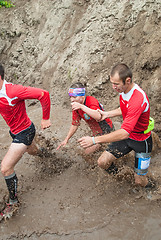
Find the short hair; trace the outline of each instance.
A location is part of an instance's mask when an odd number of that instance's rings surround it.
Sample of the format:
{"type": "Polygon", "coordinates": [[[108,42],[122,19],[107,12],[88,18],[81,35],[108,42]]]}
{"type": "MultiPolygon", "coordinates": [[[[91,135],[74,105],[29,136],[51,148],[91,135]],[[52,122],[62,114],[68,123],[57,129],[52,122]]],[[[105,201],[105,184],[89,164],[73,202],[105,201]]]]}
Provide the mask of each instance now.
{"type": "Polygon", "coordinates": [[[132,81],[132,72],[128,66],[126,64],[122,63],[119,63],[117,64],[112,68],[110,76],[111,74],[112,78],[117,72],[120,78],[120,80],[122,80],[125,85],[125,81],[127,77],[131,78],[131,83],[132,81]]]}
{"type": "Polygon", "coordinates": [[[73,84],[69,87],[72,88],[85,88],[85,87],[81,82],[77,82],[73,84]]]}
{"type": "Polygon", "coordinates": [[[4,80],[4,69],[2,65],[0,63],[0,75],[2,80],[4,80]]]}

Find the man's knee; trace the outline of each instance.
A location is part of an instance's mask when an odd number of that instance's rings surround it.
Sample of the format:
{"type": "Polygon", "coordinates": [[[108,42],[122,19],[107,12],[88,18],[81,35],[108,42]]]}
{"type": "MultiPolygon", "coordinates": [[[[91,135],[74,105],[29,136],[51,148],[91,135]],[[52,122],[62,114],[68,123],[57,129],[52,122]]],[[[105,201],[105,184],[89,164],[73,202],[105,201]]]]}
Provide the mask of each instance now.
{"type": "Polygon", "coordinates": [[[104,169],[106,169],[110,166],[112,162],[115,158],[112,154],[106,151],[105,150],[99,158],[98,161],[98,166],[104,169]]]}
{"type": "Polygon", "coordinates": [[[1,163],[1,172],[3,176],[6,176],[8,173],[10,169],[5,165],[6,164],[1,163]]]}
{"type": "Polygon", "coordinates": [[[105,159],[101,156],[100,156],[97,162],[98,162],[98,166],[100,167],[104,167],[103,166],[105,163],[105,159]]]}

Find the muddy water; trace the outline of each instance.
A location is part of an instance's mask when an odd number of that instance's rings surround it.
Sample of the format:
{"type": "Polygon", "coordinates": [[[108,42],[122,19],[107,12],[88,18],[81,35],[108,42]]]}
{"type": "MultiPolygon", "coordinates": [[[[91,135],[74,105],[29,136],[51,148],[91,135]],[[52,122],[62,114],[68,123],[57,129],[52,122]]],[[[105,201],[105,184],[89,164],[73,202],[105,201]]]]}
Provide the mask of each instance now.
{"type": "MultiPolygon", "coordinates": [[[[16,172],[19,177],[19,197],[21,202],[21,206],[17,214],[9,221],[0,223],[0,240],[12,239],[39,240],[91,240],[103,240],[107,239],[112,240],[137,240],[161,240],[161,179],[160,175],[161,169],[161,154],[159,153],[153,156],[150,168],[148,174],[157,182],[157,187],[152,191],[145,191],[144,189],[136,188],[133,183],[133,160],[132,155],[126,158],[118,161],[120,172],[116,177],[108,175],[96,166],[96,155],[93,159],[95,163],[93,166],[88,164],[80,154],[80,148],[76,146],[72,149],[72,144],[58,153],[52,150],[55,149],[54,140],[48,141],[42,138],[46,145],[53,154],[48,158],[35,158],[25,154],[16,167],[16,172]],[[49,142],[53,141],[53,145],[49,142]]],[[[5,131],[0,145],[2,157],[5,153],[10,141],[7,132],[5,131]]],[[[0,177],[0,186],[1,200],[5,193],[5,184],[1,175],[0,177]]],[[[47,131],[46,138],[51,138],[52,134],[47,131]]]]}
{"type": "MultiPolygon", "coordinates": [[[[161,193],[156,190],[147,192],[136,188],[132,185],[124,180],[120,182],[114,177],[105,175],[100,169],[88,167],[86,163],[79,160],[60,175],[56,175],[52,177],[46,177],[41,174],[37,176],[35,170],[34,160],[23,158],[23,164],[25,167],[26,173],[24,177],[20,176],[20,198],[22,202],[20,211],[9,222],[0,224],[1,239],[80,239],[78,240],[86,239],[134,239],[159,240],[161,235],[161,193]]],[[[21,171],[21,165],[18,165],[17,172],[21,171]]],[[[160,154],[155,160],[159,160],[160,154]]]]}

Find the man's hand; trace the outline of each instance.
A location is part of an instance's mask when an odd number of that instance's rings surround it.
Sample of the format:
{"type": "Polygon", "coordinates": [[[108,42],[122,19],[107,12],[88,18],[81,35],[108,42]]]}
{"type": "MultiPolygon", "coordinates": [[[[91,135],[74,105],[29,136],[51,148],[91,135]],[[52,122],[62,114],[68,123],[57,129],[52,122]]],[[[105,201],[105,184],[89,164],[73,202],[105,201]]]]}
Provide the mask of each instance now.
{"type": "Polygon", "coordinates": [[[83,105],[77,102],[73,102],[71,103],[72,109],[72,110],[76,110],[81,109],[82,106],[83,105]]]}
{"type": "Polygon", "coordinates": [[[92,137],[88,136],[84,136],[86,137],[83,137],[79,139],[78,140],[79,144],[80,142],[81,147],[85,148],[89,147],[93,145],[92,137]]]}
{"type": "Polygon", "coordinates": [[[64,147],[67,143],[68,142],[65,138],[65,140],[60,143],[60,144],[56,149],[56,150],[60,150],[58,149],[63,146],[64,147]]]}
{"type": "Polygon", "coordinates": [[[50,119],[46,120],[42,119],[41,122],[41,129],[45,129],[50,127],[51,125],[50,119]]]}
{"type": "Polygon", "coordinates": [[[101,114],[101,117],[99,121],[102,121],[108,117],[108,112],[103,111],[99,109],[96,110],[101,114]]]}

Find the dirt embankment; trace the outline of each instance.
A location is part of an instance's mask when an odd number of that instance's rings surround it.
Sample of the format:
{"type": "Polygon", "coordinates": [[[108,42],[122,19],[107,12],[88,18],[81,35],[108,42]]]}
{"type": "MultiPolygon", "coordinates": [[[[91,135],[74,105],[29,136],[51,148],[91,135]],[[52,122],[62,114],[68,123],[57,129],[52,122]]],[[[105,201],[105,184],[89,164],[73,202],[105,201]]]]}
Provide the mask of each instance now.
{"type": "Polygon", "coordinates": [[[130,1],[126,0],[120,1],[91,1],[87,0],[45,1],[25,1],[15,0],[15,8],[7,9],[1,9],[0,16],[1,20],[0,33],[0,60],[5,66],[7,74],[6,78],[11,81],[28,85],[41,86],[50,91],[53,105],[58,104],[61,106],[68,102],[67,90],[71,82],[81,81],[87,85],[88,92],[99,98],[102,102],[106,109],[112,109],[118,105],[118,99],[117,94],[113,92],[108,79],[111,67],[118,62],[125,62],[132,68],[135,82],[140,84],[147,93],[150,99],[151,105],[151,114],[156,120],[155,130],[160,134],[160,92],[161,47],[160,42],[161,37],[160,4],[159,0],[130,1]]]}

